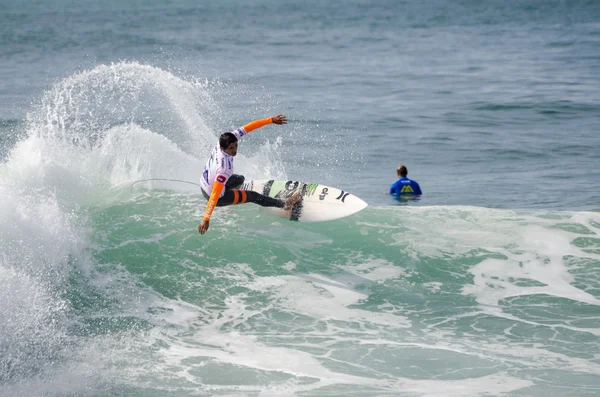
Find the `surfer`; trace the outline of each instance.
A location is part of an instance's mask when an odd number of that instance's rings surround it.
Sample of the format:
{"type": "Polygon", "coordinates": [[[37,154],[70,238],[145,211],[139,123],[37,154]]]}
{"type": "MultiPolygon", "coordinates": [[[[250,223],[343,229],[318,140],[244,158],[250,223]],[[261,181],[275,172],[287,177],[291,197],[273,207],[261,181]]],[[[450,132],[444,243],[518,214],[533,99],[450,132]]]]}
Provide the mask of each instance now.
{"type": "Polygon", "coordinates": [[[419,185],[416,181],[407,178],[407,169],[404,165],[400,165],[397,169],[397,174],[399,178],[395,183],[391,185],[389,192],[391,194],[401,198],[408,198],[422,195],[421,189],[419,185]]]}
{"type": "Polygon", "coordinates": [[[266,207],[277,207],[289,210],[302,197],[298,192],[284,201],[266,196],[253,191],[240,189],[245,180],[244,176],[233,174],[233,160],[237,153],[239,139],[254,130],[269,124],[276,124],[280,125],[287,124],[287,116],[280,115],[253,121],[231,132],[224,132],[219,139],[219,145],[214,147],[204,169],[200,182],[202,193],[208,201],[203,219],[198,227],[199,234],[204,234],[208,229],[211,216],[215,206],[225,206],[250,202],[266,207]]]}

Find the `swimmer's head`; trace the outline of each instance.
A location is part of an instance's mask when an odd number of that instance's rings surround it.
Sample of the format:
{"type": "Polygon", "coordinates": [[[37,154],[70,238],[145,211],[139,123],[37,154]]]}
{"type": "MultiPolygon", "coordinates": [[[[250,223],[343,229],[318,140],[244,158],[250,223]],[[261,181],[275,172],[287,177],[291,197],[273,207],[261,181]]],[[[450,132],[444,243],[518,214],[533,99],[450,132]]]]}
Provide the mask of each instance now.
{"type": "Polygon", "coordinates": [[[400,165],[397,169],[397,175],[401,177],[406,177],[408,172],[406,167],[404,165],[400,165]]]}

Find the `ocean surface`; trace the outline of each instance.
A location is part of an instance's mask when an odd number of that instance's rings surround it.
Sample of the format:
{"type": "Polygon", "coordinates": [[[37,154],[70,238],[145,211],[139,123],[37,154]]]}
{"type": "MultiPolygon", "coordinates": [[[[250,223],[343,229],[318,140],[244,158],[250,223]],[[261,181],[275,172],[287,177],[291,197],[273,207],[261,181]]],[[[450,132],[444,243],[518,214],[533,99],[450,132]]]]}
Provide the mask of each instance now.
{"type": "Polygon", "coordinates": [[[174,0],[76,1],[0,1],[0,397],[183,396],[412,396],[600,396],[600,3],[596,1],[518,0],[178,1],[174,0]],[[264,127],[241,140],[234,170],[250,179],[274,178],[315,182],[344,189],[370,203],[366,209],[350,217],[323,223],[288,222],[253,204],[217,209],[206,236],[196,230],[206,204],[197,187],[201,170],[220,133],[280,112],[288,116],[289,125],[264,127]],[[400,204],[386,193],[402,163],[425,192],[421,201],[400,204]]]}

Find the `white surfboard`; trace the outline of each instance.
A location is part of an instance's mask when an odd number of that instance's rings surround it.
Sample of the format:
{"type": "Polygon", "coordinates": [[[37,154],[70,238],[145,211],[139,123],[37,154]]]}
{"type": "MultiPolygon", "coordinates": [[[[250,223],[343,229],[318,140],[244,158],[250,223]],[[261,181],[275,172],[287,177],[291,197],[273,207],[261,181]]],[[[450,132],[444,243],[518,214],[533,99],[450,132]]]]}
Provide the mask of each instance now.
{"type": "Polygon", "coordinates": [[[301,200],[294,206],[289,217],[290,220],[302,222],[316,222],[327,221],[342,218],[358,212],[367,207],[367,203],[361,199],[345,191],[336,188],[314,183],[310,183],[295,181],[273,180],[252,180],[246,182],[242,185],[241,189],[254,191],[269,197],[285,199],[296,192],[301,192],[302,196],[301,200]]]}

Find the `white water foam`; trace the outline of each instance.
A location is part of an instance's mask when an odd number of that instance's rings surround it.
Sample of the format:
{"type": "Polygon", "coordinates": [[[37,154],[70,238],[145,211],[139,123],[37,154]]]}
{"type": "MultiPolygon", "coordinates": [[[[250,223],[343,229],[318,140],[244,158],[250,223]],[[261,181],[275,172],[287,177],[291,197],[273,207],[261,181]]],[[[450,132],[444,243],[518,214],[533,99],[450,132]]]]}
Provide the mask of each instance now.
{"type": "MultiPolygon", "coordinates": [[[[83,319],[75,317],[66,296],[70,276],[83,277],[79,282],[89,283],[89,288],[119,304],[100,316],[130,316],[170,327],[180,320],[187,322],[181,301],[174,319],[164,312],[157,318],[145,312],[158,300],[155,294],[140,288],[118,264],[97,264],[89,256],[90,242],[86,207],[107,204],[118,196],[106,188],[113,186],[129,188],[130,184],[139,179],[168,178],[197,182],[206,156],[217,141],[217,135],[208,128],[202,114],[215,112],[215,103],[206,90],[203,82],[183,80],[166,71],[137,63],[123,63],[104,65],[74,75],[56,83],[28,115],[26,135],[12,150],[7,161],[0,165],[0,189],[4,201],[0,213],[1,227],[0,276],[3,286],[0,296],[0,324],[1,373],[6,382],[0,390],[11,395],[30,395],[32,390],[46,390],[49,396],[85,391],[93,383],[120,377],[133,368],[110,369],[125,348],[133,353],[148,346],[137,342],[138,332],[79,338],[68,333],[68,328],[83,319]],[[107,274],[97,273],[98,268],[112,270],[107,274]]],[[[278,156],[281,139],[260,147],[254,156],[240,156],[240,162],[258,177],[281,177],[283,167],[278,156]]],[[[169,302],[160,298],[160,306],[168,310],[169,302]]],[[[157,339],[149,336],[148,344],[157,339]]]]}
{"type": "MultiPolygon", "coordinates": [[[[291,276],[275,277],[255,277],[251,268],[242,264],[229,269],[240,284],[256,293],[266,294],[271,297],[268,307],[257,309],[248,304],[246,294],[229,297],[225,302],[227,307],[215,314],[209,323],[195,330],[194,335],[170,340],[171,346],[163,351],[166,366],[180,368],[177,377],[205,391],[229,391],[245,396],[257,393],[262,396],[277,395],[290,395],[342,387],[364,388],[366,393],[413,393],[420,396],[472,396],[507,393],[530,386],[532,382],[515,378],[507,374],[498,374],[459,380],[412,379],[401,377],[390,378],[384,374],[380,374],[357,362],[335,359],[337,349],[352,344],[374,350],[416,345],[383,339],[373,326],[380,326],[396,329],[405,328],[410,324],[400,316],[369,312],[351,307],[366,296],[353,290],[347,283],[314,274],[299,278],[291,276]],[[281,311],[299,317],[296,322],[299,328],[316,327],[313,331],[261,333],[239,332],[249,320],[263,316],[271,310],[281,311]],[[236,375],[239,381],[230,384],[209,378],[216,367],[236,375]],[[364,324],[344,329],[340,322],[364,324]],[[315,326],[317,322],[329,323],[326,328],[315,326]],[[346,369],[335,369],[335,361],[346,369]],[[256,377],[266,380],[255,385],[256,377]]],[[[388,275],[397,276],[399,272],[381,271],[387,264],[368,263],[358,266],[362,275],[374,280],[385,280],[388,275]]],[[[421,346],[425,349],[442,348],[433,346],[421,346]]],[[[219,270],[223,275],[228,270],[219,270]]]]}

